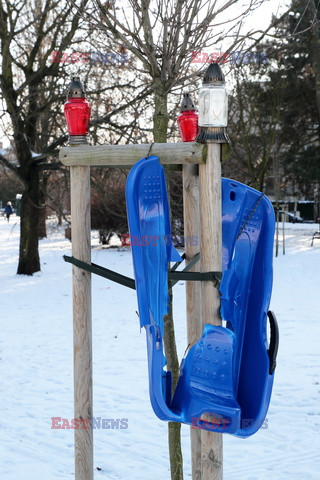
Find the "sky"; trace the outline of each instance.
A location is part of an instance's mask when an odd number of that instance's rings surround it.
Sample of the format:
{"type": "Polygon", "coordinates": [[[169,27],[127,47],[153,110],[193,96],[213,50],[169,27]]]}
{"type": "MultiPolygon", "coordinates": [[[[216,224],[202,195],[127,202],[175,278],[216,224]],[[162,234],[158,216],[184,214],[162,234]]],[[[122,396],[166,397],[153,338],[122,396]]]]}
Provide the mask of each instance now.
{"type": "Polygon", "coordinates": [[[264,2],[257,11],[253,12],[251,16],[247,20],[248,24],[253,28],[259,28],[264,29],[269,25],[272,15],[276,15],[279,13],[281,14],[286,9],[286,5],[291,2],[280,0],[270,0],[264,2]]]}

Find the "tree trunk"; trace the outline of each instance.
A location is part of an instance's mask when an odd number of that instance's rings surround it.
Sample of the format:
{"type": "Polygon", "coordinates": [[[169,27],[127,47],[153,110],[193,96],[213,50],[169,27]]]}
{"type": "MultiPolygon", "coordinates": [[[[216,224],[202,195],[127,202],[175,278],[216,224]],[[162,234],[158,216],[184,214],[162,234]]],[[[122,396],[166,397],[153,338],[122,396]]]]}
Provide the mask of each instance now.
{"type": "Polygon", "coordinates": [[[25,178],[26,189],[22,196],[21,207],[20,241],[19,263],[17,273],[20,274],[31,275],[36,272],[40,271],[40,262],[38,248],[38,236],[39,214],[39,174],[38,170],[35,166],[29,168],[27,180],[25,178]]]}
{"type": "Polygon", "coordinates": [[[153,119],[153,137],[155,143],[166,143],[167,139],[168,120],[167,99],[167,94],[163,90],[162,83],[156,83],[155,89],[154,102],[155,107],[153,119]]]}
{"type": "MultiPolygon", "coordinates": [[[[169,282],[169,313],[164,318],[164,342],[167,361],[167,369],[172,372],[172,393],[175,390],[179,375],[179,364],[176,346],[174,327],[172,305],[172,298],[173,294],[172,287],[169,282]]],[[[181,446],[181,424],[176,422],[168,422],[168,437],[170,462],[171,478],[173,480],[183,480],[183,460],[181,446]]]]}
{"type": "Polygon", "coordinates": [[[306,8],[305,14],[307,19],[310,24],[310,29],[307,33],[309,38],[309,51],[311,59],[312,66],[314,71],[315,78],[316,100],[317,109],[319,121],[320,124],[320,47],[319,28],[319,24],[317,18],[317,8],[314,0],[310,0],[306,8]]]}
{"type": "Polygon", "coordinates": [[[47,215],[46,200],[46,194],[48,181],[48,177],[47,175],[43,175],[41,188],[39,192],[39,206],[40,210],[39,215],[38,236],[39,239],[45,238],[47,237],[46,224],[47,215]]]}
{"type": "Polygon", "coordinates": [[[41,205],[41,209],[39,217],[38,234],[38,238],[41,239],[45,238],[47,237],[46,224],[47,215],[46,208],[45,204],[42,203],[41,205]]]}
{"type": "MultiPolygon", "coordinates": [[[[172,393],[175,390],[179,375],[179,364],[176,346],[174,328],[172,302],[172,295],[173,297],[172,287],[169,282],[169,312],[164,318],[164,340],[165,352],[167,360],[167,367],[172,373],[172,393]]],[[[153,134],[155,143],[166,143],[167,139],[168,120],[167,101],[167,95],[164,91],[161,82],[155,84],[155,93],[154,97],[155,103],[155,111],[153,119],[153,134]]],[[[168,422],[168,436],[171,480],[183,480],[183,461],[181,445],[181,424],[176,422],[168,422]]],[[[168,191],[169,199],[170,202],[170,191],[168,191]]]]}

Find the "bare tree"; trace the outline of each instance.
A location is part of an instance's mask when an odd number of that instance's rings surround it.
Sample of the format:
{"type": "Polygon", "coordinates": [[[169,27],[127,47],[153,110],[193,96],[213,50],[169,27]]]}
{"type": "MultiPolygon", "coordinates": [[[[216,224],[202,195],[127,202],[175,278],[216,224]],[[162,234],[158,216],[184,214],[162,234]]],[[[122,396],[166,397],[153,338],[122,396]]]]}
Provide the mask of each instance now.
{"type": "Polygon", "coordinates": [[[276,198],[279,193],[280,186],[283,191],[288,183],[294,188],[295,194],[310,194],[318,177],[318,159],[320,80],[319,20],[320,10],[313,0],[306,2],[299,0],[293,0],[287,11],[279,17],[274,17],[269,27],[262,33],[256,46],[268,54],[269,63],[252,65],[239,64],[235,70],[235,87],[230,103],[229,131],[232,143],[232,150],[227,162],[223,165],[225,175],[234,175],[238,179],[249,183],[259,190],[263,190],[265,177],[273,164],[276,198]]]}
{"type": "MultiPolygon", "coordinates": [[[[38,235],[39,213],[41,209],[40,198],[40,171],[51,167],[46,164],[46,157],[54,148],[56,144],[48,142],[46,147],[39,156],[34,153],[39,137],[39,122],[44,111],[52,107],[57,98],[56,88],[58,81],[59,64],[55,63],[49,64],[51,51],[57,49],[64,50],[74,42],[75,35],[80,26],[81,20],[80,11],[71,16],[71,8],[58,9],[58,3],[52,0],[46,0],[43,6],[37,1],[31,2],[0,0],[0,42],[2,66],[0,78],[1,95],[13,135],[13,141],[18,163],[14,165],[2,155],[0,159],[5,166],[17,175],[24,185],[21,209],[21,231],[18,273],[30,275],[41,269],[38,251],[38,235]]],[[[87,2],[83,1],[81,7],[85,8],[87,2]]]]}
{"type": "MultiPolygon", "coordinates": [[[[101,136],[109,139],[113,135],[114,142],[131,141],[137,125],[136,109],[140,114],[139,107],[143,108],[143,100],[148,97],[150,90],[143,81],[135,80],[135,84],[131,86],[125,81],[119,84],[115,71],[119,66],[100,62],[75,64],[52,61],[52,52],[66,52],[68,48],[77,51],[82,48],[90,48],[90,41],[97,37],[92,28],[86,21],[84,13],[89,7],[89,0],[81,1],[76,10],[66,2],[57,2],[53,0],[25,2],[21,0],[0,0],[0,55],[1,60],[0,89],[1,121],[5,125],[15,151],[16,162],[5,155],[0,155],[0,162],[18,177],[24,189],[22,198],[20,248],[18,273],[31,275],[41,269],[38,248],[38,229],[41,213],[45,207],[46,184],[47,176],[44,172],[49,172],[62,166],[56,161],[57,148],[66,141],[66,128],[61,107],[65,100],[65,87],[71,75],[82,71],[84,82],[89,87],[96,82],[92,97],[96,104],[93,119],[94,138],[101,136]],[[101,78],[108,79],[107,85],[102,84],[101,78]],[[125,110],[127,122],[123,124],[123,114],[125,110]]],[[[109,41],[105,48],[112,49],[109,41]]],[[[99,49],[95,43],[94,49],[99,49]]]]}
{"type": "Polygon", "coordinates": [[[114,41],[126,47],[140,62],[140,69],[148,77],[152,88],[154,100],[154,112],[153,133],[155,142],[163,142],[167,136],[168,130],[168,95],[173,92],[182,85],[186,85],[199,75],[198,69],[190,69],[190,63],[194,52],[211,49],[228,36],[230,37],[229,51],[244,40],[239,35],[235,35],[244,18],[254,8],[261,4],[263,0],[249,0],[246,4],[237,0],[219,1],[188,0],[164,1],[158,0],[122,1],[117,13],[116,8],[110,8],[110,3],[116,5],[116,1],[104,3],[99,0],[91,0],[96,8],[96,12],[89,14],[91,23],[104,31],[107,37],[111,36],[114,41]]]}
{"type": "Polygon", "coordinates": [[[230,101],[228,128],[231,140],[231,149],[228,160],[223,164],[223,174],[239,180],[251,185],[255,188],[262,191],[264,187],[265,176],[271,166],[275,153],[279,147],[280,133],[280,118],[283,99],[283,90],[285,86],[280,78],[273,84],[270,78],[264,77],[265,69],[262,65],[256,65],[256,73],[246,66],[239,65],[235,72],[235,86],[230,101]]]}
{"type": "Polygon", "coordinates": [[[316,3],[315,0],[310,0],[306,3],[300,0],[295,0],[292,4],[293,8],[302,8],[302,13],[299,22],[295,30],[294,35],[305,35],[310,58],[314,73],[316,93],[316,102],[318,113],[319,123],[320,125],[320,26],[319,28],[320,13],[319,2],[316,3]]]}

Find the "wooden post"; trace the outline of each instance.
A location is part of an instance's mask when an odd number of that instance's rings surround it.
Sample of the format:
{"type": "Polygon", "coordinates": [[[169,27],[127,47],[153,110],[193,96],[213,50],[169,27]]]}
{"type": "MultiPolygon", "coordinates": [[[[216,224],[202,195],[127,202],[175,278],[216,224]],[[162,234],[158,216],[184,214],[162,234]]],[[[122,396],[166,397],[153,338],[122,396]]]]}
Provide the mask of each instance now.
{"type": "MultiPolygon", "coordinates": [[[[183,196],[184,218],[184,230],[185,244],[186,264],[200,251],[200,210],[199,187],[199,169],[198,165],[183,165],[183,196]]],[[[200,282],[192,282],[186,281],[186,288],[187,324],[188,343],[190,347],[198,341],[202,334],[201,313],[200,282]]],[[[201,480],[201,430],[190,427],[191,450],[192,470],[192,480],[201,480]]],[[[200,271],[199,261],[190,271],[200,271]]]]}
{"type": "MultiPolygon", "coordinates": [[[[92,420],[93,411],[92,406],[92,330],[91,307],[91,273],[73,266],[73,331],[74,353],[74,417],[80,421],[79,428],[75,429],[75,480],[93,480],[93,443],[92,420]]],[[[75,166],[70,168],[71,194],[72,238],[72,255],[76,258],[87,263],[91,263],[90,214],[90,167],[75,166]]]]}
{"type": "MultiPolygon", "coordinates": [[[[221,145],[216,143],[208,143],[207,148],[207,160],[205,164],[199,166],[200,186],[200,201],[201,211],[200,213],[201,233],[200,266],[201,272],[216,271],[222,271],[222,219],[221,196],[221,145]]],[[[223,449],[222,434],[218,433],[201,430],[201,480],[222,480],[223,476],[223,449]]],[[[214,287],[213,282],[201,282],[201,315],[202,325],[206,324],[221,325],[221,319],[219,310],[220,306],[220,298],[218,289],[214,287]]],[[[202,417],[210,420],[210,417],[202,417]]]]}
{"type": "MultiPolygon", "coordinates": [[[[283,250],[283,255],[285,255],[285,221],[288,220],[288,215],[287,217],[286,213],[283,213],[282,216],[282,232],[283,250]]],[[[288,208],[286,204],[284,204],[283,207],[284,212],[287,212],[287,208],[288,208]]]]}

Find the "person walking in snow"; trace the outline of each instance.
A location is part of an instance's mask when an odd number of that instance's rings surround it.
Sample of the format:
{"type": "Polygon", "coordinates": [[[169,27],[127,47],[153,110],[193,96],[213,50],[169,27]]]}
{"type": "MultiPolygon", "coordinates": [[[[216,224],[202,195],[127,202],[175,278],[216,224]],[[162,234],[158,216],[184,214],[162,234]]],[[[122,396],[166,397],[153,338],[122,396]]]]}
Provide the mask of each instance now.
{"type": "Polygon", "coordinates": [[[13,212],[12,205],[10,201],[8,201],[6,206],[4,210],[4,212],[7,218],[8,223],[9,222],[10,216],[13,212]]]}

